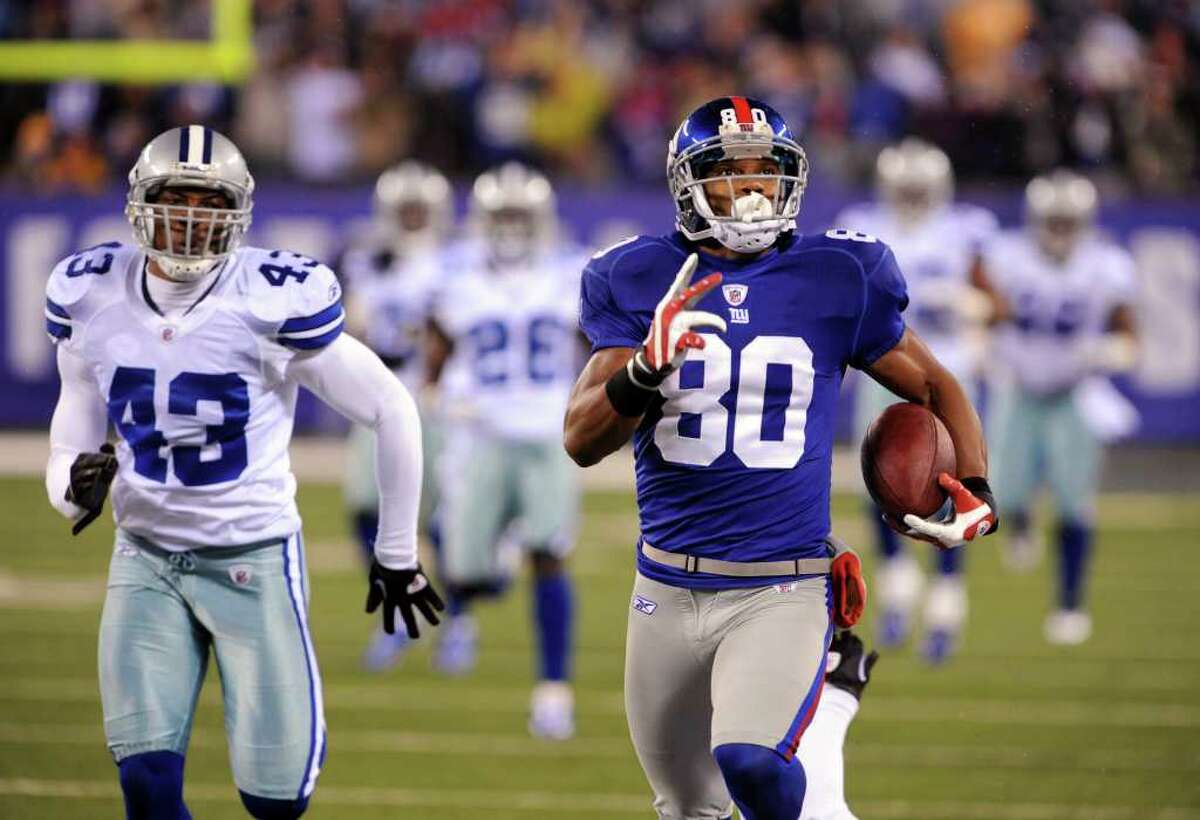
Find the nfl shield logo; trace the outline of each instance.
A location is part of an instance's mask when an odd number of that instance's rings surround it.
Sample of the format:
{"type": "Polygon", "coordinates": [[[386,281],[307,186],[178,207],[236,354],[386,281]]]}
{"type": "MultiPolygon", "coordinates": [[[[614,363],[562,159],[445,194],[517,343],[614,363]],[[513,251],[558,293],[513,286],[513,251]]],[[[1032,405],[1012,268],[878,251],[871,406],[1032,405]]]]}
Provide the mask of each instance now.
{"type": "Polygon", "coordinates": [[[233,583],[239,586],[246,586],[250,581],[252,577],[252,569],[250,565],[240,564],[229,568],[228,572],[233,583]]]}
{"type": "Polygon", "coordinates": [[[740,284],[726,284],[722,286],[722,291],[728,304],[732,306],[737,306],[742,304],[745,300],[748,293],[748,285],[740,284]]]}

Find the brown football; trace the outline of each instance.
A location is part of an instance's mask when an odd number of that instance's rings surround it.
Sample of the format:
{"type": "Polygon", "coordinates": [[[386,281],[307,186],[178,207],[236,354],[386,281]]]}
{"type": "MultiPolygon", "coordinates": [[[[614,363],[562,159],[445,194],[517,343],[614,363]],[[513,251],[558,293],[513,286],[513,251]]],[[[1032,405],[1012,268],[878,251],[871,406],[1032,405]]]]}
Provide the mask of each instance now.
{"type": "Polygon", "coordinates": [[[944,424],[929,410],[914,403],[898,403],[890,406],[873,421],[866,433],[861,446],[861,465],[864,481],[873,501],[891,518],[894,526],[900,526],[904,515],[910,513],[925,517],[937,512],[947,498],[937,481],[940,473],[956,474],[956,460],[952,440],[944,424]]]}

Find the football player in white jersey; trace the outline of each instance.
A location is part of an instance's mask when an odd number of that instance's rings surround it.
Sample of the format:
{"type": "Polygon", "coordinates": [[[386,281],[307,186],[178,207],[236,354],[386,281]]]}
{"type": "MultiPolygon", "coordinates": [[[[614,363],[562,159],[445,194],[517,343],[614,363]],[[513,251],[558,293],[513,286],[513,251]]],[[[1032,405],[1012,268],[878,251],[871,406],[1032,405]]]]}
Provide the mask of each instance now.
{"type": "Polygon", "coordinates": [[[241,245],[251,218],[253,180],[235,144],[204,126],[194,125],[169,130],[147,143],[131,172],[127,211],[136,244],[106,243],[74,254],[57,265],[47,283],[46,317],[63,384],[50,429],[51,449],[46,478],[50,503],[81,530],[98,516],[111,485],[117,530],[99,636],[100,684],[107,744],[118,766],[129,819],[186,818],[182,774],[194,710],[211,651],[220,670],[233,777],[247,811],[258,818],[299,818],[313,791],[326,748],[320,679],[307,623],[308,588],[289,450],[298,385],[303,384],[347,417],[376,431],[381,521],[369,576],[368,613],[382,605],[385,628],[392,629],[398,608],[411,635],[417,634],[416,610],[433,624],[442,603],[418,564],[416,527],[422,456],[418,412],[407,390],[366,347],[342,332],[341,289],[330,269],[302,255],[241,245]],[[110,422],[119,434],[115,449],[105,441],[110,422]]]}
{"type": "Polygon", "coordinates": [[[468,609],[474,599],[500,592],[508,575],[501,544],[519,543],[532,562],[535,630],[540,653],[539,680],[532,697],[530,729],[535,735],[558,739],[573,734],[573,697],[569,684],[572,631],[572,591],[563,561],[574,542],[578,500],[574,470],[559,442],[568,396],[583,351],[577,331],[579,253],[558,239],[554,194],[545,176],[513,162],[479,176],[472,189],[470,218],[476,237],[452,250],[446,267],[456,272],[444,280],[434,300],[430,325],[430,382],[439,385],[446,442],[439,468],[441,483],[439,517],[442,530],[441,574],[449,593],[450,618],[441,633],[435,661],[444,672],[464,672],[474,664],[477,629],[468,609]]]}
{"type": "MultiPolygon", "coordinates": [[[[373,199],[374,220],[368,233],[349,247],[338,266],[346,285],[347,329],[363,340],[416,397],[420,395],[425,375],[424,334],[431,294],[441,270],[439,255],[453,226],[453,204],[450,184],[438,170],[411,159],[386,170],[376,182],[373,199]]],[[[355,532],[368,564],[373,553],[373,542],[378,526],[378,498],[375,485],[374,436],[370,429],[357,424],[351,428],[343,490],[355,532]]],[[[426,401],[421,407],[425,465],[420,516],[421,528],[433,536],[429,512],[434,508],[436,483],[432,479],[437,450],[436,419],[431,416],[432,409],[426,401]]],[[[390,634],[377,627],[363,657],[363,665],[372,672],[389,668],[398,661],[409,640],[403,631],[390,634]]]]}
{"type": "Polygon", "coordinates": [[[1137,348],[1132,306],[1137,280],[1130,254],[1093,230],[1098,198],[1094,185],[1082,176],[1061,169],[1030,181],[1025,194],[1026,229],[1002,233],[987,248],[985,262],[1002,301],[1005,320],[997,329],[995,401],[989,419],[998,474],[1007,490],[1002,500],[1010,527],[1007,544],[1009,563],[1019,568],[1037,562],[1029,515],[1038,485],[1044,480],[1052,491],[1058,513],[1059,583],[1057,607],[1045,621],[1045,637],[1054,644],[1078,644],[1090,637],[1091,621],[1084,604],[1084,584],[1091,543],[1103,439],[1110,433],[1128,432],[1137,415],[1106,378],[1134,367],[1137,348]]]}
{"type": "MultiPolygon", "coordinates": [[[[980,265],[980,248],[998,228],[996,217],[984,208],[953,201],[953,171],[948,156],[937,147],[914,137],[881,151],[876,164],[877,201],[848,208],[838,218],[836,225],[876,236],[888,243],[905,275],[911,299],[907,319],[941,362],[969,389],[976,381],[984,324],[991,306],[986,295],[990,289],[980,265]]],[[[876,505],[868,503],[868,515],[875,528],[882,561],[875,586],[880,607],[878,640],[882,646],[895,646],[907,640],[917,605],[924,596],[922,654],[932,664],[946,660],[956,647],[967,616],[967,594],[962,564],[962,548],[935,551],[936,577],[927,587],[918,561],[906,551],[900,536],[885,524],[876,505]]],[[[872,380],[859,379],[856,387],[855,438],[860,441],[870,423],[897,397],[872,380]]]]}

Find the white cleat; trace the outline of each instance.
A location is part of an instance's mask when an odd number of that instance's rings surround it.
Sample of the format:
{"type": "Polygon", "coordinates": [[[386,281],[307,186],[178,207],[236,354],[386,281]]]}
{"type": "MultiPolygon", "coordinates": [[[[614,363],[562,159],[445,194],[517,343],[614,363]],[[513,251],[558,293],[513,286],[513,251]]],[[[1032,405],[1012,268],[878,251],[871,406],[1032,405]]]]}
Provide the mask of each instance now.
{"type": "Polygon", "coordinates": [[[1078,610],[1057,610],[1047,617],[1044,624],[1044,636],[1048,642],[1055,645],[1072,646],[1079,645],[1087,641],[1092,633],[1092,619],[1088,613],[1078,610]]]}
{"type": "Polygon", "coordinates": [[[924,583],[924,577],[917,560],[910,555],[903,554],[884,560],[879,569],[876,578],[881,611],[878,627],[878,641],[882,646],[893,647],[903,644],[907,640],[911,625],[912,615],[921,594],[924,583]]]}
{"type": "Polygon", "coordinates": [[[438,631],[438,639],[432,659],[434,667],[440,673],[450,676],[460,676],[469,673],[476,665],[478,646],[478,628],[472,616],[468,614],[451,617],[438,631]]]}
{"type": "Polygon", "coordinates": [[[1001,556],[1004,567],[1011,572],[1018,573],[1029,573],[1036,569],[1041,562],[1045,549],[1045,545],[1041,535],[1032,530],[1024,533],[1009,535],[1003,545],[1001,556]]]}
{"type": "Polygon", "coordinates": [[[535,686],[531,699],[531,711],[528,728],[532,736],[543,739],[561,741],[570,739],[575,734],[573,691],[568,683],[557,681],[542,681],[535,686]]]}
{"type": "Polygon", "coordinates": [[[958,649],[968,612],[966,581],[960,576],[940,576],[931,583],[926,599],[923,616],[926,633],[921,652],[928,663],[936,665],[946,661],[958,649]]]}

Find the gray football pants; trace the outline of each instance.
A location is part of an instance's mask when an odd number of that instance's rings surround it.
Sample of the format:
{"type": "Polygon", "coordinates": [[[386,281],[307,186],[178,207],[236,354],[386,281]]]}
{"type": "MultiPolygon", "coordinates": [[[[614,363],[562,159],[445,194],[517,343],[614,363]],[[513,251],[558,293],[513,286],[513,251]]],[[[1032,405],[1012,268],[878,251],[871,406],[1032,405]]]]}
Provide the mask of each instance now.
{"type": "Polygon", "coordinates": [[[790,760],[815,711],[824,681],[826,655],[832,632],[830,589],[826,576],[757,588],[704,591],[668,586],[637,574],[628,622],[625,676],[625,705],[631,736],[639,761],[655,794],[654,806],[661,820],[713,820],[731,816],[733,804],[711,750],[725,743],[748,743],[772,748],[790,760]]]}

